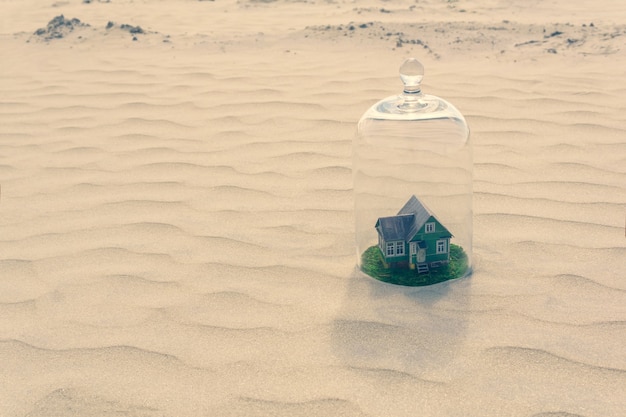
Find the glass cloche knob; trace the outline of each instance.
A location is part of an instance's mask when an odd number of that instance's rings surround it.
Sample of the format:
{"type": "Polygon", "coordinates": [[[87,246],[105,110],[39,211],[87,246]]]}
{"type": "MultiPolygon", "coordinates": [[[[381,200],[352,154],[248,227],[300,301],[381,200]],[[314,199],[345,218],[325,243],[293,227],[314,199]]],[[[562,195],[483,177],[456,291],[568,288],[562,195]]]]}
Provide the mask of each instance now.
{"type": "Polygon", "coordinates": [[[424,67],[416,58],[407,58],[401,66],[399,70],[401,79],[404,84],[404,92],[408,94],[413,94],[420,93],[421,89],[420,85],[424,75],[424,67]]]}

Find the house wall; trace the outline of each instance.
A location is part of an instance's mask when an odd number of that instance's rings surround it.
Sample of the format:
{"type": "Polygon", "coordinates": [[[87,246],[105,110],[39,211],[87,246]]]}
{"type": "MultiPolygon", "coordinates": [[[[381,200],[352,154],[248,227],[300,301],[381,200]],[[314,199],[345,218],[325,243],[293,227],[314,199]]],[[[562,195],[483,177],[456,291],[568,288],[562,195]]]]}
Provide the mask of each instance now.
{"type": "Polygon", "coordinates": [[[441,238],[450,236],[450,232],[435,218],[432,215],[427,222],[421,227],[411,241],[418,241],[422,240],[429,241],[433,239],[437,240],[441,238]],[[428,223],[435,223],[435,231],[430,233],[426,233],[425,229],[428,223]]]}
{"type": "MultiPolygon", "coordinates": [[[[399,262],[404,262],[409,260],[409,246],[407,242],[404,242],[404,255],[396,256],[398,255],[388,256],[387,257],[386,250],[386,243],[388,243],[381,239],[382,243],[379,247],[385,259],[385,261],[392,263],[399,262]]],[[[393,241],[394,243],[397,241],[393,241]]]]}
{"type": "Polygon", "coordinates": [[[437,239],[432,240],[427,242],[426,261],[429,262],[448,261],[449,259],[449,246],[450,244],[449,239],[446,238],[446,253],[437,254],[436,251],[437,239]]]}
{"type": "MultiPolygon", "coordinates": [[[[436,251],[437,240],[440,240],[438,239],[426,242],[427,247],[426,248],[426,254],[425,263],[449,261],[449,239],[445,239],[446,243],[447,252],[439,254],[436,251]]],[[[416,259],[416,255],[411,255],[411,263],[416,259]]]]}

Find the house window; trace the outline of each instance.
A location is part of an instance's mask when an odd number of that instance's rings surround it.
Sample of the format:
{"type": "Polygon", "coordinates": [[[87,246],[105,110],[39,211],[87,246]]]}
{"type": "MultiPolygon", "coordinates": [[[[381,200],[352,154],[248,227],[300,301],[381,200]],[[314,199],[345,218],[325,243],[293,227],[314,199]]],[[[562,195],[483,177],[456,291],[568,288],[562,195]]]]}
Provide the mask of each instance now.
{"type": "Polygon", "coordinates": [[[425,226],[425,232],[428,233],[433,233],[435,230],[435,223],[426,223],[425,226]]]}
{"type": "Polygon", "coordinates": [[[438,240],[436,244],[436,253],[438,254],[447,253],[446,240],[438,240]]]}
{"type": "Polygon", "coordinates": [[[392,242],[386,244],[386,256],[393,256],[395,253],[394,248],[395,250],[395,244],[392,242]]]}
{"type": "Polygon", "coordinates": [[[403,241],[398,241],[400,242],[396,242],[396,255],[401,256],[399,255],[404,255],[405,251],[405,245],[403,241]]]}
{"type": "Polygon", "coordinates": [[[411,242],[410,245],[410,253],[411,255],[415,255],[417,252],[417,244],[415,242],[411,242]]]}

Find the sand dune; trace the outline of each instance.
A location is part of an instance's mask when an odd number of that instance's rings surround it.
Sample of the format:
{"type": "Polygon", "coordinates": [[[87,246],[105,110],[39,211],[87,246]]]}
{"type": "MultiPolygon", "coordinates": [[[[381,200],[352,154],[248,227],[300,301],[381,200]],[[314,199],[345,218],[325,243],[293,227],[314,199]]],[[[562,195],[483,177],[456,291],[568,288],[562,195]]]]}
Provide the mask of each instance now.
{"type": "Polygon", "coordinates": [[[295,1],[69,1],[49,2],[0,0],[0,254],[0,416],[457,416],[602,417],[623,415],[625,378],[626,266],[625,210],[626,186],[624,5],[607,2],[410,1],[406,0],[339,2],[295,1]],[[425,90],[450,100],[467,116],[474,144],[474,206],[475,274],[470,278],[420,289],[383,285],[355,272],[351,164],[351,142],[359,116],[375,101],[398,92],[397,66],[412,54],[426,64],[425,90]]]}

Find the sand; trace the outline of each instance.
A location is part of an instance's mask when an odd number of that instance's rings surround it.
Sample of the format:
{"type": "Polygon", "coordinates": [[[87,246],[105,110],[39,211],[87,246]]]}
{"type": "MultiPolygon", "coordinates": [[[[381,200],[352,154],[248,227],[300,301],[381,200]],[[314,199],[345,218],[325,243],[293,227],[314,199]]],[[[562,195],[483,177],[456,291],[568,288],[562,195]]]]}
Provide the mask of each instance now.
{"type": "Polygon", "coordinates": [[[538,2],[478,1],[254,1],[130,0],[53,2],[1,0],[0,11],[0,416],[441,416],[618,417],[626,411],[626,84],[626,4],[607,0],[538,2]],[[411,55],[426,65],[425,91],[453,102],[467,117],[474,145],[474,276],[421,289],[398,287],[365,278],[355,272],[351,162],[351,141],[360,115],[377,100],[400,91],[397,67],[411,55]]]}

